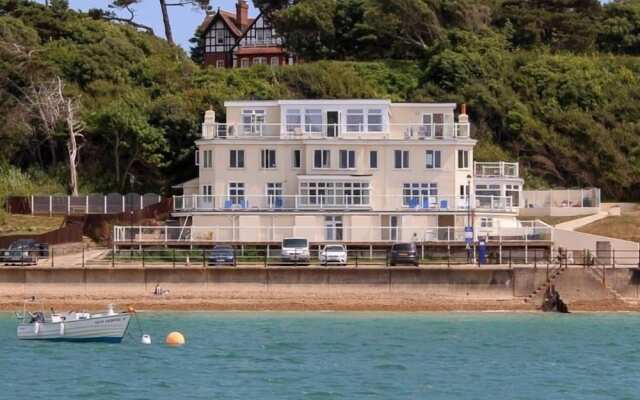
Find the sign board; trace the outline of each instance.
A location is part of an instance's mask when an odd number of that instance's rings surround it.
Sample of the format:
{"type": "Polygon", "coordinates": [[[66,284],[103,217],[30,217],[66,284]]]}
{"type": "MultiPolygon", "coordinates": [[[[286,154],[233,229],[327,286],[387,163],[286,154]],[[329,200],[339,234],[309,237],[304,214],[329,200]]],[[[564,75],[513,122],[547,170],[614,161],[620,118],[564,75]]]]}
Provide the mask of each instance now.
{"type": "Polygon", "coordinates": [[[473,227],[469,226],[466,226],[464,229],[464,233],[465,241],[466,243],[471,244],[473,241],[473,227]]]}

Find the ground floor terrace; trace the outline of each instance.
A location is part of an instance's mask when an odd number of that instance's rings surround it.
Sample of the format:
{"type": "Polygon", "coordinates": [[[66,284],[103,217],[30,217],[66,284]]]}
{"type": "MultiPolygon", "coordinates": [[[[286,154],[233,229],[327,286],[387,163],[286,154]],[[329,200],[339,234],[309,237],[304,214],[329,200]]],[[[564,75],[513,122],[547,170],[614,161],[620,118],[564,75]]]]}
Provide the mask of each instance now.
{"type": "Polygon", "coordinates": [[[458,214],[348,213],[241,213],[214,213],[186,215],[176,214],[178,220],[175,225],[151,226],[114,226],[113,237],[115,243],[161,244],[166,243],[278,243],[288,237],[303,237],[314,243],[336,242],[347,243],[383,244],[404,241],[448,243],[463,243],[470,240],[476,241],[512,242],[553,241],[553,228],[539,221],[517,221],[514,214],[480,214],[462,213],[458,214]],[[474,232],[465,231],[467,226],[472,226],[474,232]]]}

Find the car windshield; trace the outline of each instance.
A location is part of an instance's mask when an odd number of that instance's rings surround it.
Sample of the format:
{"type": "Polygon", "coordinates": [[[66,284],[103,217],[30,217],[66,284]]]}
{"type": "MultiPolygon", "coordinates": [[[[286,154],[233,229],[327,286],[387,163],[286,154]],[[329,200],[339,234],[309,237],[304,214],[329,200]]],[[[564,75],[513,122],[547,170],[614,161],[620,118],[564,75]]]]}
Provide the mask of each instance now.
{"type": "Polygon", "coordinates": [[[214,253],[223,254],[232,254],[233,252],[232,248],[230,247],[214,247],[213,251],[214,253]]]}
{"type": "Polygon", "coordinates": [[[343,246],[334,245],[332,246],[327,246],[325,247],[325,251],[338,252],[344,251],[345,250],[343,246]]]}
{"type": "Polygon", "coordinates": [[[396,251],[413,251],[414,249],[414,245],[410,243],[403,243],[399,244],[394,244],[392,249],[396,251]]]}
{"type": "Polygon", "coordinates": [[[32,246],[34,242],[30,240],[19,240],[12,243],[9,248],[19,248],[32,246]]]}
{"type": "Polygon", "coordinates": [[[282,245],[282,247],[291,248],[305,248],[309,245],[307,239],[284,239],[282,245]]]}

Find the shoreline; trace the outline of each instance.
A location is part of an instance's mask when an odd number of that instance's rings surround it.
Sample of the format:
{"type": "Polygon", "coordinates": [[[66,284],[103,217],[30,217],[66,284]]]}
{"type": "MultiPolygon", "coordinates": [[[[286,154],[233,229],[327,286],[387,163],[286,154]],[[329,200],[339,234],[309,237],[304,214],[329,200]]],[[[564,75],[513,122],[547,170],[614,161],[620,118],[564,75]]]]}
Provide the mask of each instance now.
{"type": "MultiPolygon", "coordinates": [[[[103,310],[108,304],[114,304],[121,309],[131,306],[141,311],[152,311],[189,312],[193,311],[272,312],[290,311],[295,312],[521,312],[542,313],[537,308],[537,304],[526,303],[521,299],[475,299],[437,298],[422,296],[365,296],[343,294],[334,296],[306,294],[308,295],[275,295],[271,293],[256,293],[249,295],[245,293],[241,295],[202,296],[190,297],[149,297],[123,297],[89,296],[61,297],[56,296],[38,297],[34,303],[26,302],[28,308],[31,303],[35,309],[43,304],[46,310],[51,307],[60,310],[83,309],[93,311],[103,310]]],[[[640,304],[632,304],[618,300],[600,301],[576,301],[568,303],[570,312],[640,312],[640,304]]],[[[21,311],[25,300],[14,297],[0,297],[0,311],[8,312],[21,311]]]]}

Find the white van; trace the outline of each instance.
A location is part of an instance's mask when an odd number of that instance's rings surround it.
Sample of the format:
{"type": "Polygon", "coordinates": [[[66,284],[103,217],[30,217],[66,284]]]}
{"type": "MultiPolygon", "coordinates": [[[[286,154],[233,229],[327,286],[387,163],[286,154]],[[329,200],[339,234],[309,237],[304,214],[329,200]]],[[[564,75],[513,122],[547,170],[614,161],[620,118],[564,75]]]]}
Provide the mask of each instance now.
{"type": "Polygon", "coordinates": [[[309,263],[310,259],[309,243],[306,238],[286,238],[282,240],[281,249],[281,258],[283,262],[288,262],[309,263]]]}

